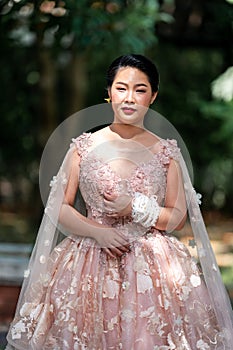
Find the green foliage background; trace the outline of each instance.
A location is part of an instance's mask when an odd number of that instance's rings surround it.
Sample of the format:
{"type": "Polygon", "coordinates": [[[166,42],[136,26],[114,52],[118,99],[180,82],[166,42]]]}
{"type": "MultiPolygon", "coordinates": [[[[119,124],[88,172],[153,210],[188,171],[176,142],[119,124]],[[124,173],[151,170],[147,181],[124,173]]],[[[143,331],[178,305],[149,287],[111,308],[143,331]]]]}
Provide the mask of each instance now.
{"type": "MultiPolygon", "coordinates": [[[[203,194],[203,210],[216,210],[228,215],[233,214],[233,188],[232,184],[233,168],[232,152],[233,148],[233,101],[214,100],[211,91],[211,83],[227,68],[232,64],[232,32],[233,4],[228,0],[208,0],[201,2],[197,0],[176,2],[172,0],[122,0],[102,1],[80,0],[49,1],[1,0],[0,43],[1,41],[0,70],[1,91],[0,98],[0,170],[1,188],[6,189],[0,191],[0,204],[3,213],[16,213],[31,220],[32,224],[39,222],[42,207],[38,192],[38,172],[40,156],[47,139],[56,126],[71,114],[90,105],[102,103],[106,96],[105,85],[105,72],[112,59],[121,54],[134,52],[146,54],[157,63],[161,77],[160,93],[154,108],[172,122],[182,136],[190,152],[194,168],[196,190],[203,194]]],[[[21,235],[22,240],[32,240],[31,236],[21,235]]],[[[16,232],[12,239],[19,240],[16,232]]]]}

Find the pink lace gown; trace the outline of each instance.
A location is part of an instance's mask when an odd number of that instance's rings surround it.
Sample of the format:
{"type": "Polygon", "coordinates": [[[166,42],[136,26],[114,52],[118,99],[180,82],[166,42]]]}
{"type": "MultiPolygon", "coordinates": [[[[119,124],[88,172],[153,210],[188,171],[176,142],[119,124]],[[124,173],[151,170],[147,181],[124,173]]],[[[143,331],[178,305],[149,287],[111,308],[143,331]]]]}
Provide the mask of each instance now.
{"type": "Polygon", "coordinates": [[[88,217],[101,223],[114,226],[133,239],[130,251],[119,258],[112,259],[90,238],[68,236],[53,250],[48,267],[47,279],[42,285],[34,285],[31,289],[31,296],[34,292],[35,302],[25,303],[20,310],[21,319],[15,319],[11,332],[15,341],[19,340],[29,345],[28,349],[47,350],[84,350],[121,350],[193,350],[224,349],[221,334],[216,321],[215,315],[209,303],[208,293],[197,264],[190,254],[186,246],[173,236],[155,229],[147,230],[132,221],[130,217],[116,219],[108,218],[103,209],[103,193],[107,188],[120,191],[122,187],[130,193],[137,191],[149,195],[156,194],[161,206],[165,199],[167,170],[170,160],[178,156],[178,148],[170,141],[161,141],[160,148],[151,161],[139,164],[127,179],[123,179],[104,162],[88,153],[88,149],[91,143],[91,134],[85,134],[74,141],[81,158],[80,187],[88,212],[88,217]],[[38,301],[37,290],[43,289],[42,297],[38,301]]]}

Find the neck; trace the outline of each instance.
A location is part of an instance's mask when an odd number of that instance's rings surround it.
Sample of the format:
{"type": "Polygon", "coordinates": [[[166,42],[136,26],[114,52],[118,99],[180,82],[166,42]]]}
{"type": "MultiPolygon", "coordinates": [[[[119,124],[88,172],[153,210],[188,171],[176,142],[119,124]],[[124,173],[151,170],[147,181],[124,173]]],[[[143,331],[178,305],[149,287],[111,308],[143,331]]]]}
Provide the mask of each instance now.
{"type": "Polygon", "coordinates": [[[125,139],[136,138],[139,136],[144,132],[144,128],[142,127],[132,125],[116,123],[112,123],[109,127],[112,132],[117,133],[120,137],[125,139]]]}

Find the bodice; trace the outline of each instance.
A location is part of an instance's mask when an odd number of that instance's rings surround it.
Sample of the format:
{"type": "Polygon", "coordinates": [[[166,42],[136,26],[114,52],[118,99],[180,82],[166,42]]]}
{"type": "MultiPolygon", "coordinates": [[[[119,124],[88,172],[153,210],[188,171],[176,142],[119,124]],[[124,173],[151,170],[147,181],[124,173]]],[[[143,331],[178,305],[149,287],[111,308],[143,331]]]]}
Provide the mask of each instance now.
{"type": "MultiPolygon", "coordinates": [[[[106,217],[104,209],[104,199],[103,195],[105,191],[113,192],[119,195],[122,193],[132,196],[135,192],[139,192],[149,196],[156,195],[159,205],[163,206],[165,198],[168,166],[172,158],[178,161],[179,155],[179,150],[175,140],[167,140],[159,139],[155,154],[149,149],[137,143],[128,143],[124,141],[120,143],[109,142],[93,148],[92,133],[85,133],[73,140],[81,159],[80,164],[80,172],[79,187],[88,211],[88,216],[102,223],[109,224],[119,224],[118,219],[106,217]]],[[[132,221],[130,217],[119,219],[128,223],[132,221]]]]}

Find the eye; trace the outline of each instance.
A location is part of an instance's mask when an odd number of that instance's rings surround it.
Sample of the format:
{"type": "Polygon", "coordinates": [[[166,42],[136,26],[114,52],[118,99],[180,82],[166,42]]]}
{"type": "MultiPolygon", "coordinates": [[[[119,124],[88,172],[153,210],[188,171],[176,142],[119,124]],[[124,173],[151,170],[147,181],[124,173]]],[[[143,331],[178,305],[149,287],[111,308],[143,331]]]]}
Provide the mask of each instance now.
{"type": "Polygon", "coordinates": [[[146,90],[144,89],[137,89],[136,92],[139,93],[146,93],[146,90]]]}
{"type": "Polygon", "coordinates": [[[120,91],[124,91],[127,90],[123,87],[117,87],[117,90],[120,91]]]}

